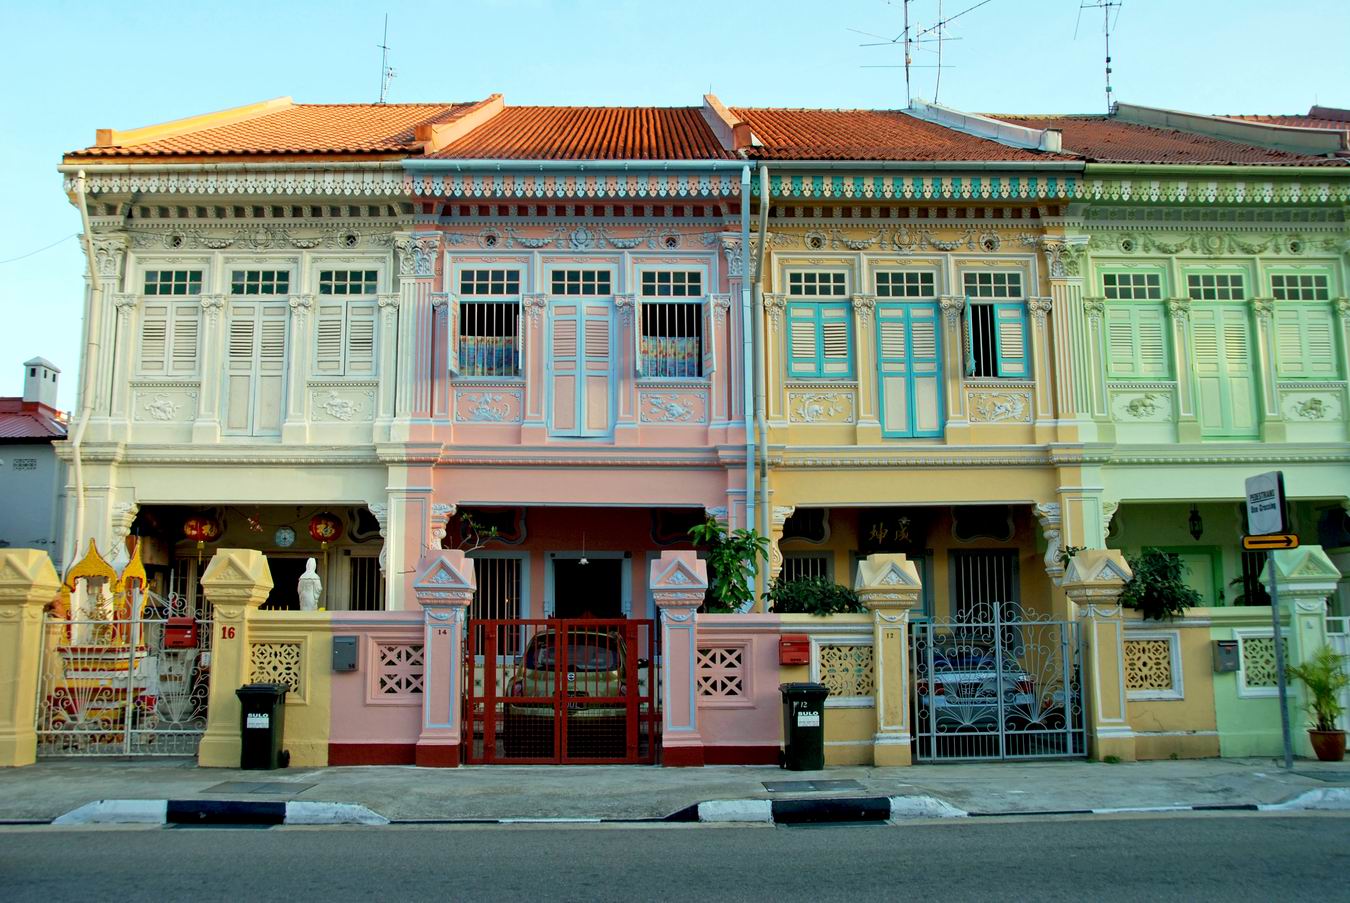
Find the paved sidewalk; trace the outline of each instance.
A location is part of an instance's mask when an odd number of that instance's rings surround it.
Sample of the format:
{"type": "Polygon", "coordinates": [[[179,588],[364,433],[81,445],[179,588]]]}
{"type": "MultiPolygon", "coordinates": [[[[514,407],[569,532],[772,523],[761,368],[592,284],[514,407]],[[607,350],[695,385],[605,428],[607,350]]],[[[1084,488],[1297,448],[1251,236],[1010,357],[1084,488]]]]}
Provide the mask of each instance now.
{"type": "Polygon", "coordinates": [[[688,769],[624,766],[569,767],[505,766],[428,769],[409,767],[344,767],[258,771],[197,768],[191,760],[49,760],[24,769],[0,769],[0,821],[49,820],[98,799],[176,799],[333,802],[362,805],[392,820],[660,818],[709,800],[931,796],[969,812],[1004,814],[1087,809],[1274,804],[1311,790],[1350,786],[1350,763],[1296,762],[1294,772],[1285,772],[1275,760],[1255,759],[1169,761],[1110,765],[1083,761],[913,766],[909,768],[838,767],[821,772],[787,772],[774,767],[722,766],[688,769]],[[857,782],[816,791],[798,786],[770,793],[764,782],[857,782]]]}

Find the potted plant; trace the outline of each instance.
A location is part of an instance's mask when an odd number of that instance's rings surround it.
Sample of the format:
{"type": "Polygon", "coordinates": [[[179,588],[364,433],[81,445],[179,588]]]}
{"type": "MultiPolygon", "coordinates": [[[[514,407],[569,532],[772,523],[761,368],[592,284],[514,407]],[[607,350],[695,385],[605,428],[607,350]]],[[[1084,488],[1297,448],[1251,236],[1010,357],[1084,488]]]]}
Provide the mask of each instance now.
{"type": "Polygon", "coordinates": [[[768,558],[768,539],[752,529],[727,530],[711,516],[706,522],[690,529],[689,533],[694,544],[707,550],[709,586],[703,610],[716,613],[736,612],[747,609],[754,599],[753,581],[759,572],[760,562],[768,558]]]}
{"type": "Polygon", "coordinates": [[[1127,561],[1133,572],[1133,577],[1123,590],[1119,599],[1121,606],[1141,610],[1144,619],[1162,620],[1184,615],[1185,609],[1198,605],[1204,600],[1199,592],[1185,583],[1185,564],[1178,555],[1155,548],[1144,548],[1138,556],[1127,556],[1127,561]]]}
{"type": "Polygon", "coordinates": [[[1286,671],[1288,676],[1303,683],[1307,691],[1308,699],[1304,706],[1310,717],[1309,737],[1316,756],[1321,761],[1339,762],[1344,759],[1346,747],[1346,734],[1336,727],[1337,719],[1346,711],[1339,698],[1341,692],[1350,686],[1350,674],[1346,670],[1345,657],[1338,654],[1328,645],[1324,645],[1303,664],[1287,666],[1286,671]]]}
{"type": "Polygon", "coordinates": [[[812,577],[788,581],[779,581],[764,595],[773,613],[804,613],[822,617],[837,613],[857,613],[865,610],[856,592],[823,577],[812,577]]]}

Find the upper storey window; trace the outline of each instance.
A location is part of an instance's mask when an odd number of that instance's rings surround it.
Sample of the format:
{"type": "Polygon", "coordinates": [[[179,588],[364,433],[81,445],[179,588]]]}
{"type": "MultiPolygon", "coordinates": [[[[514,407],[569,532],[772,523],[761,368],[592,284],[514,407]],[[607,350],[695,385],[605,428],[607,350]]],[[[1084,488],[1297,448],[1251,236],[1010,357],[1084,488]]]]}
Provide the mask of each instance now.
{"type": "Polygon", "coordinates": [[[1239,273],[1193,273],[1187,275],[1188,292],[1190,300],[1211,301],[1245,300],[1245,295],[1243,275],[1239,273]]]}
{"type": "Polygon", "coordinates": [[[1108,300],[1137,300],[1158,301],[1162,300],[1161,274],[1154,272],[1131,272],[1127,273],[1107,273],[1103,275],[1103,295],[1108,300]]]}
{"type": "Polygon", "coordinates": [[[552,272],[551,285],[553,295],[576,296],[603,296],[612,294],[612,276],[608,270],[556,270],[552,272]]]}
{"type": "Polygon", "coordinates": [[[697,270],[658,270],[641,272],[641,333],[639,339],[639,355],[642,376],[661,378],[699,378],[704,376],[705,308],[703,300],[703,273],[697,270]]]}
{"type": "Polygon", "coordinates": [[[788,295],[787,316],[789,349],[788,362],[789,377],[801,379],[850,379],[854,374],[852,310],[849,302],[834,299],[848,297],[847,273],[840,271],[795,271],[787,273],[788,295]]]}
{"type": "Polygon", "coordinates": [[[977,377],[1025,379],[1030,377],[1029,356],[1027,346],[1027,317],[1022,274],[1016,271],[996,272],[964,272],[963,283],[967,301],[965,314],[966,376],[977,377]]]}
{"type": "Polygon", "coordinates": [[[289,293],[290,283],[290,273],[284,270],[237,270],[232,273],[230,291],[231,295],[280,295],[289,293]]]}
{"type": "Polygon", "coordinates": [[[319,295],[373,295],[376,291],[378,273],[374,270],[326,270],[320,272],[319,295]]]}
{"type": "Polygon", "coordinates": [[[1274,311],[1275,351],[1279,378],[1312,379],[1336,379],[1341,375],[1336,350],[1336,319],[1330,301],[1330,279],[1327,273],[1299,272],[1295,273],[1274,273],[1270,275],[1271,293],[1277,304],[1274,311]]]}
{"type": "Polygon", "coordinates": [[[329,376],[367,376],[374,373],[377,302],[374,297],[379,274],[373,270],[321,270],[319,274],[319,297],[316,336],[316,372],[329,376]]]}
{"type": "Polygon", "coordinates": [[[1105,310],[1108,372],[1110,376],[1120,378],[1169,378],[1170,372],[1167,319],[1162,302],[1162,273],[1150,271],[1132,271],[1120,273],[1105,273],[1102,277],[1103,296],[1110,303],[1105,310]]]}
{"type": "Polygon", "coordinates": [[[1272,274],[1271,279],[1271,288],[1274,299],[1282,301],[1328,301],[1330,297],[1329,278],[1325,273],[1305,273],[1301,274],[1272,274]]]}
{"type": "Polygon", "coordinates": [[[144,294],[148,296],[187,295],[200,294],[202,285],[202,270],[153,270],[145,272],[144,294]]]}
{"type": "Polygon", "coordinates": [[[460,274],[459,327],[458,361],[460,376],[512,377],[519,374],[520,348],[520,305],[521,275],[520,270],[494,268],[462,270],[460,274]]]}
{"type": "Polygon", "coordinates": [[[930,299],[935,297],[935,273],[928,271],[914,271],[881,271],[876,274],[876,293],[879,298],[915,298],[930,299]]]}

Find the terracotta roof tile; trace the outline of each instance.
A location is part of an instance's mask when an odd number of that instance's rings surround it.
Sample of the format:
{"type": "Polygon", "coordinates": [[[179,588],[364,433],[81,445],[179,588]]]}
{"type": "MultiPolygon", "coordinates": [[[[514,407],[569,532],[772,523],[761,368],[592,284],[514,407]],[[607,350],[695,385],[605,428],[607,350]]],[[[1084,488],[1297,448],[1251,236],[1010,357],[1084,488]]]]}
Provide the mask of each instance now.
{"type": "Polygon", "coordinates": [[[1336,131],[1350,131],[1350,111],[1338,110],[1331,108],[1315,108],[1307,114],[1282,114],[1274,115],[1244,114],[1226,115],[1227,118],[1294,127],[1326,129],[1336,131]],[[1319,112],[1332,115],[1315,115],[1319,112]]]}
{"type": "Polygon", "coordinates": [[[71,153],[72,157],[126,157],[161,156],[311,154],[396,154],[400,156],[418,152],[412,144],[416,124],[452,121],[482,102],[470,103],[402,104],[301,104],[246,120],[126,147],[91,147],[71,153]]]}
{"type": "Polygon", "coordinates": [[[23,402],[21,397],[0,398],[0,441],[9,440],[44,440],[59,439],[66,436],[66,425],[56,418],[54,411],[44,405],[23,402]]]}
{"type": "Polygon", "coordinates": [[[563,107],[511,106],[430,158],[473,159],[580,160],[636,160],[729,159],[732,155],[723,148],[697,108],[633,107],[563,107]]]}
{"type": "Polygon", "coordinates": [[[1069,115],[1029,116],[990,114],[1001,120],[1036,128],[1052,128],[1062,131],[1064,151],[1083,155],[1089,162],[1218,165],[1341,165],[1343,161],[1270,149],[1174,129],[1162,128],[1127,122],[1100,115],[1069,115]]]}
{"type": "Polygon", "coordinates": [[[733,114],[748,122],[762,146],[748,149],[750,157],[765,159],[896,161],[1040,161],[1073,159],[1062,155],[1016,148],[919,119],[897,110],[841,110],[762,108],[733,108],[733,114]]]}

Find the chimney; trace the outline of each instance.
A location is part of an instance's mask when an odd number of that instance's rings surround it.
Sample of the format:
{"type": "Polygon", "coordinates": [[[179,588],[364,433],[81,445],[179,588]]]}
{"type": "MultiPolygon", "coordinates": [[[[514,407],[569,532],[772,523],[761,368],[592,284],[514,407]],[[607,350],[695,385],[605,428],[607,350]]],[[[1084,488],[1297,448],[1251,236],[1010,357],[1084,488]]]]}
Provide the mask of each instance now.
{"type": "Polygon", "coordinates": [[[24,363],[24,383],[23,402],[41,404],[56,411],[57,405],[58,375],[60,371],[55,365],[41,357],[36,357],[24,363]]]}

